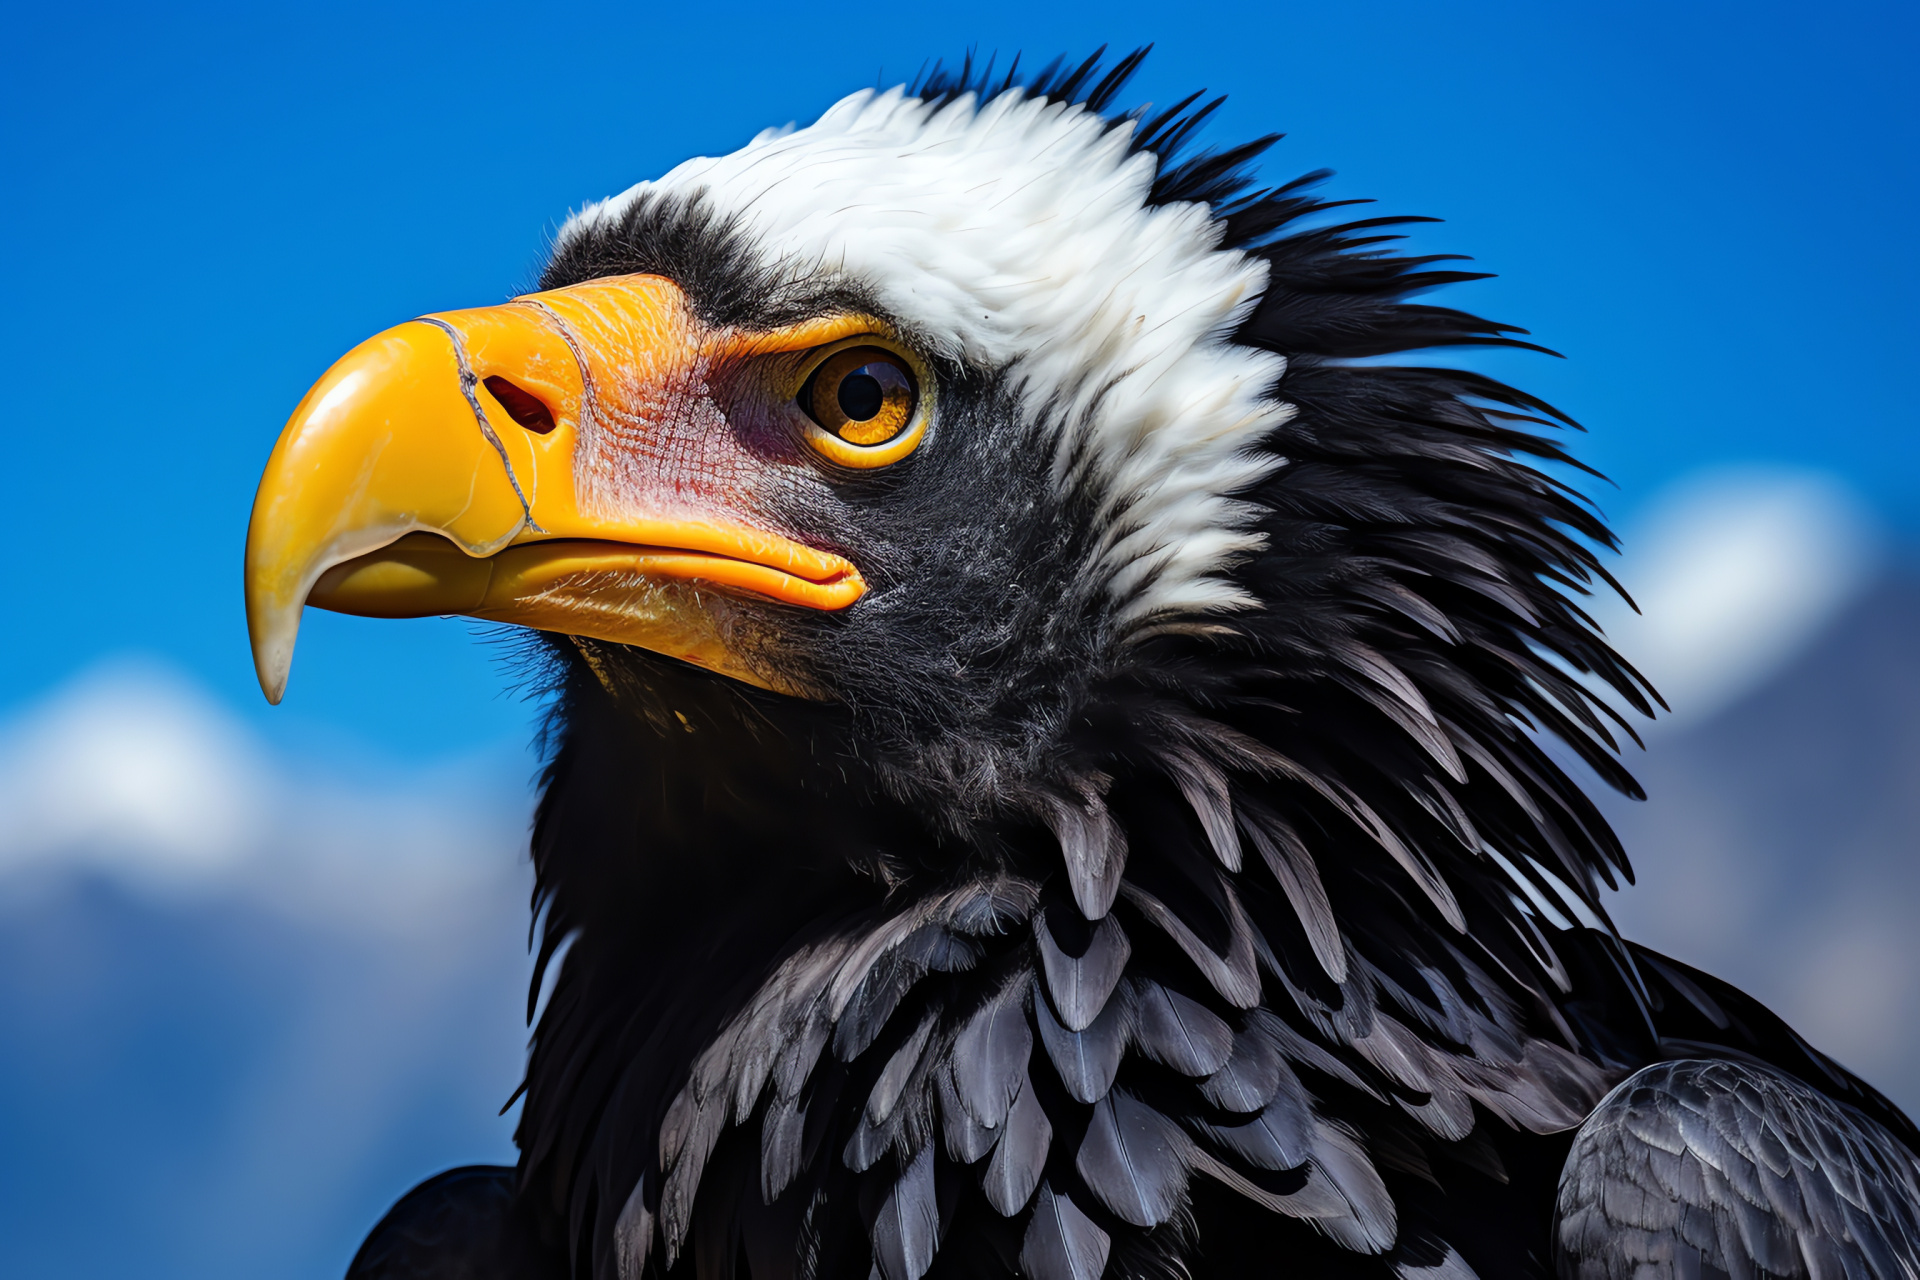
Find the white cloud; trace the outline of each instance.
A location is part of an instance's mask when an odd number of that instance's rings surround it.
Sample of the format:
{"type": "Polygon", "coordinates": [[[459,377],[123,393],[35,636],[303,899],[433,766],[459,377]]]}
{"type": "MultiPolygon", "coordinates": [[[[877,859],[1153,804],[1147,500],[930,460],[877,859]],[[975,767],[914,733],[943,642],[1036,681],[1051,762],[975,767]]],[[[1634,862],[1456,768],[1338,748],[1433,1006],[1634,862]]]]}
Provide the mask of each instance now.
{"type": "Polygon", "coordinates": [[[264,802],[269,784],[242,732],[192,687],[160,668],[127,663],[96,670],[55,694],[0,731],[0,874],[46,864],[79,863],[147,878],[176,881],[225,871],[259,844],[265,822],[264,802]]]}
{"type": "Polygon", "coordinates": [[[1596,615],[1618,648],[1648,676],[1674,709],[1668,724],[1697,723],[1730,704],[1793,658],[1837,612],[1856,597],[1873,569],[1875,539],[1870,522],[1853,496],[1835,478],[1808,471],[1746,467],[1707,471],[1681,481],[1660,496],[1626,534],[1619,575],[1642,610],[1638,617],[1616,600],[1599,600],[1596,615]]]}
{"type": "Polygon", "coordinates": [[[0,727],[0,888],[14,892],[85,870],[148,892],[245,893],[306,917],[323,912],[372,926],[384,915],[403,919],[434,896],[512,868],[524,854],[531,763],[523,758],[480,757],[440,767],[346,771],[350,761],[291,763],[278,758],[234,716],[181,675],[149,661],[121,660],[84,674],[0,727]]]}
{"type": "MultiPolygon", "coordinates": [[[[124,1113],[129,1098],[148,1099],[154,1075],[191,1061],[216,1087],[183,1089],[156,1103],[156,1133],[186,1131],[192,1139],[163,1147],[146,1129],[78,1139],[73,1202],[104,1202],[125,1166],[160,1171],[127,1209],[128,1255],[173,1257],[199,1277],[278,1275],[322,1265],[339,1274],[356,1238],[411,1181],[458,1162],[512,1160],[511,1121],[495,1114],[518,1080],[524,1054],[529,870],[525,857],[531,760],[506,751],[420,769],[341,758],[285,759],[188,679],[151,663],[124,661],[87,673],[0,726],[0,936],[14,940],[13,962],[32,975],[33,1001],[0,1009],[0,1054],[37,1079],[86,1063],[88,1101],[124,1113]],[[172,1021],[145,1026],[154,1001],[172,1021]]],[[[29,1111],[54,1104],[28,1096],[29,1111]]]]}

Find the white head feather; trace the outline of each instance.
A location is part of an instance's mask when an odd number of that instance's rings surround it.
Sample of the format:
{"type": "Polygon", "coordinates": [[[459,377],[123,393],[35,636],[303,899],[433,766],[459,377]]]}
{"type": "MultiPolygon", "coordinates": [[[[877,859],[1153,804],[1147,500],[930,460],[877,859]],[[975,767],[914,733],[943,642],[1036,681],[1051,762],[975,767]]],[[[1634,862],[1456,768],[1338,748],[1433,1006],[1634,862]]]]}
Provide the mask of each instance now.
{"type": "Polygon", "coordinates": [[[1026,411],[1058,423],[1056,483],[1092,482],[1108,526],[1096,566],[1117,606],[1122,630],[1170,614],[1240,607],[1251,602],[1218,571],[1259,544],[1247,505],[1232,499],[1282,463],[1252,448],[1292,412],[1270,395],[1285,367],[1283,357],[1231,343],[1231,335],[1266,287],[1266,266],[1260,259],[1219,246],[1219,225],[1203,204],[1147,205],[1157,157],[1128,149],[1134,125],[1011,90],[981,105],[969,94],[941,107],[895,90],[846,97],[807,128],[766,131],[732,155],[694,159],[569,218],[559,243],[619,220],[644,195],[694,197],[735,224],[782,274],[856,281],[893,315],[950,359],[1010,370],[1026,411]]]}

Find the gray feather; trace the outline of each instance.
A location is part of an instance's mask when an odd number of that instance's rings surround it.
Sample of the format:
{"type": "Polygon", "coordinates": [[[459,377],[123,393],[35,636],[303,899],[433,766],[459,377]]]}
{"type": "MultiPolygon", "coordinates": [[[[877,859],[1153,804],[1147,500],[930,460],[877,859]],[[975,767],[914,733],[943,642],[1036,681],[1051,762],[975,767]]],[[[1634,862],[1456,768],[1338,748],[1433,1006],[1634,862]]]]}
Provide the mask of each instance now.
{"type": "Polygon", "coordinates": [[[894,1183],[881,1206],[873,1226],[872,1237],[875,1264],[885,1280],[919,1280],[931,1264],[938,1245],[939,1223],[935,1192],[933,1148],[923,1148],[894,1183]]]}
{"type": "Polygon", "coordinates": [[[1221,863],[1228,871],[1239,872],[1242,860],[1228,780],[1223,772],[1197,752],[1181,747],[1162,747],[1161,758],[1200,823],[1221,863]]]}
{"type": "Polygon", "coordinates": [[[1301,925],[1318,963],[1335,983],[1345,983],[1347,976],[1347,959],[1344,941],[1312,853],[1289,824],[1273,815],[1242,807],[1243,827],[1280,886],[1301,925]]]}
{"type": "Polygon", "coordinates": [[[1124,829],[1112,818],[1097,788],[1089,782],[1081,787],[1080,803],[1060,797],[1046,796],[1042,815],[1058,840],[1076,904],[1089,920],[1106,916],[1120,887],[1128,849],[1124,829]]]}
{"type": "Polygon", "coordinates": [[[1226,1064],[1233,1052],[1234,1038],[1230,1027],[1223,1020],[1198,1003],[1155,982],[1144,980],[1134,983],[1134,1041],[1148,1057],[1193,1078],[1211,1076],[1226,1064]]]}
{"type": "Polygon", "coordinates": [[[1394,1202],[1358,1137],[1339,1123],[1322,1119],[1317,1126],[1310,1162],[1315,1178],[1323,1178],[1345,1205],[1345,1215],[1323,1219],[1320,1224],[1330,1237],[1353,1251],[1381,1254],[1392,1246],[1397,1234],[1397,1210],[1394,1202]]]}
{"type": "Polygon", "coordinates": [[[1028,1280],[1098,1280],[1105,1270],[1111,1246],[1110,1237],[1067,1197],[1055,1194],[1044,1182],[1039,1189],[1019,1259],[1020,1274],[1028,1280]]]}
{"type": "Polygon", "coordinates": [[[1248,1015],[1248,1027],[1267,1037],[1286,1058],[1336,1079],[1383,1103],[1387,1100],[1384,1094],[1331,1052],[1296,1032],[1268,1010],[1259,1008],[1248,1015]]]}
{"type": "Polygon", "coordinates": [[[1578,1125],[1599,1101],[1613,1077],[1592,1063],[1549,1041],[1534,1039],[1526,1042],[1518,1062],[1495,1066],[1467,1056],[1453,1058],[1453,1068],[1472,1098],[1513,1126],[1537,1133],[1563,1132],[1578,1125]]]}
{"type": "Polygon", "coordinates": [[[952,896],[946,915],[947,926],[962,934],[974,937],[994,937],[1003,935],[1028,918],[1037,909],[1040,893],[1039,886],[1033,882],[1003,875],[988,881],[967,886],[952,896]]]}
{"type": "Polygon", "coordinates": [[[784,1097],[792,1098],[799,1094],[825,1048],[832,1030],[823,1001],[816,1001],[810,1005],[800,1033],[795,1036],[772,1070],[771,1083],[776,1092],[784,1097]]]}
{"type": "Polygon", "coordinates": [[[894,1143],[899,1134],[900,1126],[893,1120],[877,1125],[862,1113],[843,1149],[842,1159],[847,1167],[856,1172],[864,1172],[873,1167],[894,1143]]]}
{"type": "Polygon", "coordinates": [[[1195,1170],[1210,1177],[1271,1212],[1308,1222],[1321,1232],[1350,1250],[1363,1253],[1378,1253],[1391,1244],[1391,1232],[1386,1246],[1373,1242],[1354,1218],[1352,1206],[1328,1181],[1324,1174],[1310,1165],[1308,1180],[1295,1190],[1283,1195],[1267,1190],[1203,1150],[1196,1149],[1193,1156],[1195,1170]]]}
{"type": "Polygon", "coordinates": [[[1124,1091],[1114,1090],[1097,1104],[1076,1157],[1075,1168],[1094,1195],[1120,1219],[1140,1227],[1154,1227],[1174,1216],[1184,1199],[1193,1153],[1192,1141],[1171,1120],[1124,1091]]]}
{"type": "Polygon", "coordinates": [[[769,1204],[779,1196],[799,1173],[803,1162],[803,1146],[805,1115],[796,1098],[776,1097],[769,1105],[762,1118],[761,1190],[763,1200],[769,1204]]]}
{"type": "Polygon", "coordinates": [[[666,1148],[669,1133],[677,1135],[677,1158],[668,1166],[659,1204],[659,1222],[669,1268],[676,1259],[691,1221],[693,1203],[705,1165],[727,1122],[725,1097],[702,1104],[692,1094],[692,1080],[670,1108],[662,1133],[662,1148],[666,1148]],[[682,1118],[675,1124],[675,1110],[682,1110],[682,1118]]]}
{"type": "Polygon", "coordinates": [[[960,1101],[984,1127],[995,1128],[1001,1124],[1025,1070],[1033,1042],[1024,1008],[1029,984],[1015,980],[977,1011],[957,1036],[952,1049],[952,1078],[960,1101]]]}
{"type": "Polygon", "coordinates": [[[1069,1031],[1059,1023],[1043,998],[1034,1000],[1035,1019],[1045,1049],[1068,1093],[1080,1102],[1091,1103],[1103,1097],[1111,1087],[1128,1040],[1132,1017],[1128,988],[1122,986],[1091,1025],[1080,1032],[1069,1031]]]}
{"type": "Polygon", "coordinates": [[[645,1179],[644,1175],[633,1187],[615,1224],[614,1240],[619,1280],[640,1280],[653,1242],[654,1234],[654,1218],[645,1205],[645,1179]]]}
{"type": "Polygon", "coordinates": [[[1003,1137],[995,1149],[983,1181],[983,1189],[990,1204],[1004,1216],[1014,1216],[1028,1203],[1039,1181],[1051,1141],[1052,1128],[1044,1108],[1034,1095],[1030,1080],[1023,1079],[1022,1087],[1009,1112],[1003,1137]]]}
{"type": "Polygon", "coordinates": [[[1371,1034],[1352,1041],[1352,1047],[1367,1061],[1406,1090],[1428,1094],[1428,1101],[1418,1106],[1402,1100],[1402,1107],[1445,1141],[1463,1140],[1473,1128],[1474,1118],[1471,1103],[1447,1057],[1432,1050],[1415,1033],[1384,1012],[1376,1017],[1371,1034]]]}
{"type": "Polygon", "coordinates": [[[1312,1156],[1320,1123],[1313,1114],[1311,1099],[1297,1077],[1275,1053],[1272,1087],[1262,1108],[1252,1120],[1240,1124],[1202,1125],[1201,1131],[1217,1145],[1256,1167],[1272,1170],[1294,1169],[1312,1156]]]}
{"type": "Polygon", "coordinates": [[[949,1070],[942,1070],[935,1076],[938,1105],[947,1151],[956,1162],[969,1165],[982,1158],[991,1150],[1003,1133],[1004,1126],[991,1128],[981,1123],[959,1099],[949,1070]]]}
{"type": "Polygon", "coordinates": [[[868,1048],[881,1032],[904,996],[926,973],[926,966],[905,945],[885,949],[872,959],[871,966],[855,987],[836,1023],[832,1042],[836,1056],[843,1061],[850,1061],[868,1048]]]}
{"type": "Polygon", "coordinates": [[[1308,1162],[1311,1137],[1299,1117],[1286,1108],[1270,1108],[1265,1112],[1239,1123],[1222,1125],[1203,1122],[1197,1126],[1211,1144],[1228,1152],[1256,1168],[1272,1171],[1295,1170],[1308,1162]]]}
{"type": "Polygon", "coordinates": [[[964,972],[973,968],[979,961],[983,949],[978,943],[944,928],[928,930],[924,936],[915,943],[914,955],[929,971],[947,973],[964,972]]]}
{"type": "Polygon", "coordinates": [[[866,1111],[867,1120],[876,1124],[884,1123],[891,1115],[916,1067],[920,1064],[921,1056],[937,1020],[935,1014],[928,1013],[910,1037],[889,1059],[879,1076],[869,1096],[866,1111]]]}
{"type": "Polygon", "coordinates": [[[1109,915],[1099,921],[1083,954],[1071,957],[1057,944],[1047,924],[1045,911],[1034,915],[1035,935],[1050,993],[1062,1024],[1072,1031],[1083,1030],[1097,1017],[1119,980],[1131,953],[1131,945],[1118,921],[1109,915]]]}
{"type": "Polygon", "coordinates": [[[1225,1001],[1237,1008],[1252,1009],[1258,1005],[1261,992],[1251,924],[1230,885],[1220,885],[1229,907],[1229,952],[1223,956],[1213,951],[1186,923],[1150,893],[1129,882],[1120,886],[1130,902],[1157,927],[1164,931],[1196,966],[1225,1001]]]}
{"type": "Polygon", "coordinates": [[[1220,1109],[1250,1115],[1265,1106],[1279,1086],[1281,1072],[1291,1075],[1272,1039],[1251,1029],[1234,1035],[1231,1054],[1219,1070],[1200,1084],[1200,1092],[1207,1102],[1220,1109]]]}

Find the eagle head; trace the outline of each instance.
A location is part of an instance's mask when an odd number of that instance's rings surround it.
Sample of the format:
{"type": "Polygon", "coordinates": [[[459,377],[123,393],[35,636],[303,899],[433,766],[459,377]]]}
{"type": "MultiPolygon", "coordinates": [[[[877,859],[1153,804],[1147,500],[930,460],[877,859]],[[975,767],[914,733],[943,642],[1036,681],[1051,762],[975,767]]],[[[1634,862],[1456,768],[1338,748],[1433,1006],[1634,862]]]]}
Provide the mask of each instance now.
{"type": "MultiPolygon", "coordinates": [[[[1313,561],[1341,558],[1349,607],[1425,624],[1418,590],[1390,560],[1420,559],[1415,537],[1394,556],[1364,559],[1343,543],[1339,505],[1439,503],[1462,495],[1363,490],[1392,460],[1343,458],[1347,494],[1328,490],[1329,422],[1304,422],[1291,383],[1327,383],[1337,358],[1440,343],[1507,342],[1501,326],[1396,301],[1463,275],[1369,252],[1373,222],[1319,229],[1276,250],[1277,232],[1322,207],[1304,187],[1252,192],[1246,163],[1273,140],[1173,163],[1207,110],[1189,100],[1150,118],[1102,114],[1136,63],[1130,58],[1096,81],[1094,66],[990,88],[965,74],[918,88],[853,94],[805,129],[768,130],[730,156],[696,159],[567,219],[536,291],[499,306],[427,315],[371,338],[332,367],[298,407],[268,463],[248,535],[247,596],[256,663],[270,701],[283,693],[302,605],[388,617],[463,614],[563,635],[609,689],[658,687],[661,654],[780,697],[832,705],[846,725],[847,760],[957,830],[1015,809],[1072,826],[1100,803],[1112,775],[1080,750],[1201,649],[1248,654],[1281,606],[1297,629],[1327,604],[1313,561]],[[1317,498],[1280,515],[1262,489],[1317,498]]],[[[1522,484],[1532,519],[1596,533],[1589,516],[1499,453],[1544,448],[1461,403],[1492,385],[1434,376],[1404,399],[1476,418],[1482,436],[1454,466],[1522,484]]],[[[1420,723],[1434,718],[1392,664],[1325,633],[1323,656],[1420,723]]],[[[1558,538],[1537,549],[1586,578],[1591,560],[1558,538]]],[[[1336,444],[1382,453],[1432,431],[1336,444]]],[[[1442,731],[1426,728],[1442,767],[1460,769],[1442,731]]]]}
{"type": "Polygon", "coordinates": [[[302,604],[390,617],[454,612],[566,634],[612,685],[663,654],[779,695],[844,707],[862,758],[901,793],[938,791],[937,812],[959,823],[1060,786],[1059,754],[1094,685],[1155,636],[1206,634],[1259,601],[1232,573],[1270,540],[1247,493],[1287,464],[1272,435],[1296,410],[1276,393],[1289,357],[1238,338],[1266,294],[1271,267],[1221,223],[1217,173],[1163,173],[1162,153],[1188,117],[1110,120],[1098,113],[1112,87],[1081,100],[1066,81],[1053,92],[856,93],[806,129],[767,132],[731,156],[697,159],[570,217],[536,291],[497,307],[429,315],[375,336],[329,370],[293,415],[262,483],[248,546],[248,611],[263,688],[279,699],[302,604]]]}
{"type": "MultiPolygon", "coordinates": [[[[1625,790],[1613,735],[1626,727],[1601,691],[1646,712],[1651,694],[1577,608],[1610,535],[1580,498],[1538,465],[1564,463],[1551,407],[1482,375],[1388,359],[1419,348],[1526,344],[1514,329],[1409,298],[1474,274],[1389,250],[1395,218],[1338,219],[1308,179],[1260,188],[1250,166],[1274,139],[1195,153],[1188,141],[1218,103],[1110,111],[1139,56],[993,80],[970,71],[844,99],[809,127],[767,131],[731,155],[695,159],[567,219],[536,289],[497,306],[422,315],[355,347],[312,388],[283,432],[261,484],[245,553],[248,615],[262,687],[279,699],[304,605],[384,617],[457,614],[534,629],[561,695],[535,848],[548,958],[576,936],[530,1062],[522,1167],[565,1235],[625,1276],[695,1239],[703,1211],[727,1232],[807,1179],[882,1179],[860,1204],[932,1203],[935,1124],[952,1159],[982,1159],[1013,1096],[1029,1098],[1040,1146],[984,1193],[1034,1260],[1068,1237],[1126,1242],[1177,1217],[1188,1170],[1277,1204],[1236,1169],[1281,1155],[1212,1146],[1234,1099],[1178,1082],[1285,1049],[1410,1143],[1463,1140],[1476,1104],[1536,1133],[1574,1124],[1608,1081],[1555,1003],[1570,987],[1541,921],[1589,918],[1625,858],[1598,812],[1543,745],[1554,736],[1625,790]],[[1193,1123],[1155,1148],[1167,1174],[1149,1200],[1110,1157],[1139,1098],[1193,1123]],[[967,1061],[1006,1013],[1027,1037],[997,1102],[970,1103],[967,1061]],[[1457,1053],[1505,1065],[1414,1079],[1457,1053]],[[722,1136],[764,1114],[764,1148],[722,1136]]],[[[1301,1214],[1348,1247],[1378,1254],[1394,1240],[1393,1211],[1349,1129],[1328,1123],[1310,1149],[1347,1198],[1301,1214]]],[[[887,1280],[915,1280],[932,1255],[875,1225],[869,1246],[887,1280]]]]}

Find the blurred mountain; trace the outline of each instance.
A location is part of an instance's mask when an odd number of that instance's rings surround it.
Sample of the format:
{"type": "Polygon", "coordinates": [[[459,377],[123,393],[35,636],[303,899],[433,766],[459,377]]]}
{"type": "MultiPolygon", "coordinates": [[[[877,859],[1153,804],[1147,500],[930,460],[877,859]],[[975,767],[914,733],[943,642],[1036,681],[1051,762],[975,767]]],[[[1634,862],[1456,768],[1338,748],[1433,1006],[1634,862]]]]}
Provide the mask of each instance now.
{"type": "Polygon", "coordinates": [[[1872,582],[1881,557],[1875,520],[1836,477],[1799,469],[1742,465],[1714,468],[1685,478],[1658,496],[1622,536],[1623,559],[1614,567],[1639,607],[1608,591],[1590,601],[1593,615],[1616,646],[1661,690],[1670,708],[1654,731],[1662,736],[1709,719],[1776,676],[1872,582]]]}
{"type": "Polygon", "coordinates": [[[523,1056],[527,871],[523,858],[529,762],[480,758],[436,771],[360,770],[361,777],[269,757],[227,713],[165,670],[129,665],[96,673],[17,720],[0,740],[0,1275],[11,1277],[337,1277],[384,1206],[421,1175],[456,1163],[512,1160],[511,1121],[496,1114],[517,1083],[523,1056]]]}
{"type": "Polygon", "coordinates": [[[1635,863],[1640,885],[1620,895],[1613,915],[1624,933],[1736,982],[1787,1018],[1800,1032],[1914,1112],[1920,1114],[1920,575],[1899,568],[1881,575],[1756,689],[1711,717],[1651,736],[1645,757],[1632,763],[1650,798],[1641,805],[1607,794],[1602,802],[1635,863]]]}

